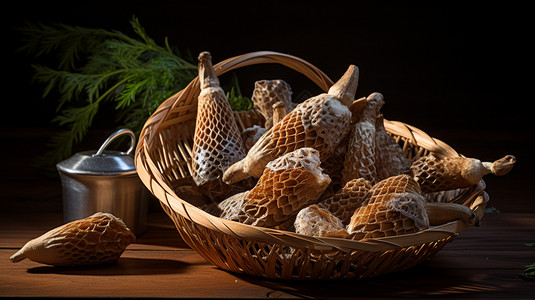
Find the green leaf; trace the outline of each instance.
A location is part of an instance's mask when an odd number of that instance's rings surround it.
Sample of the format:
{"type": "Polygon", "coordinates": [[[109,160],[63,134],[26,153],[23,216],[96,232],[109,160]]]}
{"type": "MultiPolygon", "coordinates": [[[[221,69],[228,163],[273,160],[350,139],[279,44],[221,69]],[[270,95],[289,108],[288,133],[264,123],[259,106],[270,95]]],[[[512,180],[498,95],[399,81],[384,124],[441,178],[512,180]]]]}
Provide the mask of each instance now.
{"type": "Polygon", "coordinates": [[[226,96],[232,109],[236,111],[249,110],[253,108],[253,104],[250,98],[246,97],[241,94],[241,91],[236,74],[232,73],[231,81],[229,85],[230,85],[230,91],[226,93],[226,96]]]}
{"type": "Polygon", "coordinates": [[[140,24],[138,19],[134,16],[130,22],[134,30],[143,41],[145,45],[150,46],[155,48],[159,48],[158,47],[154,41],[147,35],[145,30],[140,24]]]}
{"type": "Polygon", "coordinates": [[[535,262],[534,264],[526,265],[525,268],[521,274],[519,274],[519,277],[524,280],[529,281],[535,281],[535,262]]]}
{"type": "MultiPolygon", "coordinates": [[[[56,66],[34,64],[34,81],[43,85],[43,99],[57,93],[57,114],[52,121],[61,131],[58,135],[51,138],[48,152],[43,157],[49,160],[48,164],[54,169],[57,162],[70,156],[74,145],[80,143],[93,124],[104,102],[111,102],[115,108],[115,122],[118,127],[129,128],[138,133],[146,121],[165,100],[188,85],[197,75],[197,66],[188,50],[183,57],[165,38],[162,46],[158,45],[147,33],[138,20],[134,15],[130,22],[135,36],[129,36],[121,32],[95,28],[87,28],[62,24],[45,25],[41,24],[29,24],[21,30],[25,37],[25,45],[19,49],[33,55],[37,59],[55,54],[58,62],[56,66]]],[[[228,94],[231,105],[235,110],[252,109],[252,102],[248,98],[241,95],[237,79],[233,77],[232,86],[228,94]]]]}
{"type": "Polygon", "coordinates": [[[237,94],[236,89],[235,87],[232,87],[230,91],[226,95],[232,109],[237,111],[248,110],[252,109],[253,105],[252,101],[248,98],[237,94]]]}
{"type": "Polygon", "coordinates": [[[81,107],[69,107],[62,110],[62,114],[55,117],[52,121],[57,123],[61,126],[66,126],[70,127],[74,142],[77,143],[81,141],[86,133],[96,114],[98,110],[99,104],[98,102],[93,102],[81,107]]]}

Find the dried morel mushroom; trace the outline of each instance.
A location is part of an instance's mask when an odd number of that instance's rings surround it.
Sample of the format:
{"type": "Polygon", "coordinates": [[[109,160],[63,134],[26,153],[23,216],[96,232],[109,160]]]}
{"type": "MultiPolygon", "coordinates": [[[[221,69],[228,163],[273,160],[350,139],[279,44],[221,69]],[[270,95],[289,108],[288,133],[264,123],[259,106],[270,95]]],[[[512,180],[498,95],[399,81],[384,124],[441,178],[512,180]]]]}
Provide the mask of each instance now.
{"type": "Polygon", "coordinates": [[[415,160],[410,168],[411,174],[415,181],[419,183],[423,192],[427,193],[430,192],[442,191],[467,187],[477,184],[484,176],[491,173],[497,176],[501,176],[507,174],[513,167],[516,162],[516,158],[512,155],[508,155],[494,162],[482,162],[476,158],[458,157],[448,157],[439,159],[432,155],[423,156],[415,160]]]}
{"type": "Polygon", "coordinates": [[[376,120],[379,109],[384,103],[382,95],[378,93],[373,93],[364,100],[363,107],[359,116],[356,124],[352,126],[342,171],[342,183],[344,184],[353,179],[360,178],[364,178],[372,183],[376,182],[377,177],[375,161],[376,161],[376,120]]]}
{"type": "Polygon", "coordinates": [[[343,224],[348,225],[352,216],[356,209],[363,205],[363,204],[369,197],[369,191],[372,187],[371,183],[367,180],[363,178],[358,178],[350,181],[341,189],[329,198],[319,201],[318,206],[326,209],[342,221],[343,224]]]}
{"type": "Polygon", "coordinates": [[[247,128],[242,131],[242,136],[244,143],[244,148],[245,152],[248,152],[260,138],[266,131],[267,130],[263,127],[257,125],[253,125],[252,127],[247,128]]]}
{"type": "Polygon", "coordinates": [[[245,198],[250,191],[245,191],[232,195],[226,199],[218,203],[211,203],[202,207],[202,209],[211,214],[220,218],[239,222],[239,217],[241,213],[243,206],[245,198]]]}
{"type": "Polygon", "coordinates": [[[330,156],[348,132],[348,126],[351,120],[351,113],[348,108],[352,104],[358,83],[358,67],[351,65],[340,80],[330,88],[328,92],[309,99],[300,104],[263,135],[260,139],[250,150],[245,158],[234,164],[225,171],[223,179],[227,184],[232,184],[251,176],[257,178],[261,176],[265,166],[271,161],[285,154],[300,148],[307,147],[318,150],[322,161],[330,156]]]}
{"type": "MultiPolygon", "coordinates": [[[[292,219],[303,207],[315,203],[321,194],[330,182],[330,178],[320,168],[319,152],[311,148],[302,148],[286,154],[268,163],[256,186],[251,190],[245,193],[243,199],[237,199],[233,201],[243,201],[242,207],[238,217],[240,222],[256,226],[285,229],[286,222],[292,219]]],[[[226,204],[227,207],[232,205],[226,204]]]]}
{"type": "Polygon", "coordinates": [[[364,239],[386,237],[418,232],[429,227],[429,222],[425,207],[425,199],[421,193],[419,186],[410,176],[404,174],[390,177],[377,183],[370,189],[369,198],[364,204],[355,211],[347,228],[353,239],[359,240],[364,239]]]}
{"type": "Polygon", "coordinates": [[[384,119],[381,113],[376,120],[376,135],[375,144],[376,148],[375,153],[376,154],[375,161],[377,182],[390,177],[409,173],[412,161],[405,156],[401,147],[392,136],[389,135],[384,126],[384,119]]]}
{"type": "Polygon", "coordinates": [[[297,215],[294,224],[295,232],[301,234],[317,237],[327,237],[348,238],[349,235],[343,223],[326,209],[322,208],[317,205],[311,205],[301,210],[297,215]]]}
{"type": "Polygon", "coordinates": [[[201,91],[198,97],[198,104],[194,137],[193,151],[194,155],[192,163],[192,176],[197,186],[213,200],[220,200],[232,190],[232,187],[221,181],[223,173],[229,166],[243,158],[245,154],[241,132],[234,118],[232,110],[213,68],[210,53],[202,52],[199,56],[199,78],[201,91]]]}
{"type": "Polygon", "coordinates": [[[39,237],[29,241],[18,251],[9,258],[13,262],[18,262],[27,258],[33,261],[40,263],[57,266],[69,266],[92,265],[110,263],[116,262],[128,245],[135,241],[135,236],[126,226],[122,220],[108,213],[97,213],[89,217],[71,222],[55,228],[51,230],[39,237]]]}
{"type": "Polygon", "coordinates": [[[274,110],[273,105],[280,102],[287,112],[293,109],[291,100],[292,92],[290,85],[283,80],[278,79],[276,80],[261,80],[255,82],[254,87],[253,94],[251,98],[255,108],[259,110],[265,120],[264,128],[268,130],[277,122],[273,122],[274,110]]]}

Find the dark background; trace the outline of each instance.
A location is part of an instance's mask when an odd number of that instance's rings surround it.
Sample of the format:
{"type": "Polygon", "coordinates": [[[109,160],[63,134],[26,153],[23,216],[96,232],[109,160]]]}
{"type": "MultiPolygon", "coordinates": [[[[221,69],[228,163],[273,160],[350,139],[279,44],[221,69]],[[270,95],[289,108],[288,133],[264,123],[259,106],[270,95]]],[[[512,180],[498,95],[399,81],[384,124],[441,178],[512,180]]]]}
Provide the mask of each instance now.
{"type": "MultiPolygon", "coordinates": [[[[22,45],[16,28],[27,22],[58,23],[115,30],[133,35],[129,22],[134,14],[152,38],[161,45],[167,36],[171,45],[195,55],[204,50],[211,51],[214,62],[252,51],[268,50],[291,54],[311,62],[335,81],[351,63],[361,68],[357,98],[373,92],[383,92],[386,103],[382,110],[386,118],[411,124],[446,142],[463,154],[491,161],[509,153],[517,156],[519,162],[511,176],[529,176],[533,163],[530,148],[533,141],[531,105],[533,37],[532,17],[527,6],[515,1],[469,4],[464,1],[364,1],[257,1],[243,2],[221,1],[80,1],[62,2],[46,1],[36,2],[18,1],[9,8],[3,7],[2,27],[7,34],[3,37],[2,58],[5,77],[3,87],[1,127],[4,132],[20,128],[54,128],[50,121],[54,117],[55,99],[41,99],[42,87],[31,83],[31,63],[37,62],[34,58],[15,50],[22,45]]],[[[305,91],[311,94],[320,92],[312,83],[294,71],[280,67],[254,66],[237,71],[244,94],[249,96],[255,80],[279,77],[291,84],[295,97],[305,91]]],[[[96,116],[94,129],[107,128],[111,125],[105,111],[96,116]]],[[[37,148],[33,155],[40,155],[37,148]]]]}

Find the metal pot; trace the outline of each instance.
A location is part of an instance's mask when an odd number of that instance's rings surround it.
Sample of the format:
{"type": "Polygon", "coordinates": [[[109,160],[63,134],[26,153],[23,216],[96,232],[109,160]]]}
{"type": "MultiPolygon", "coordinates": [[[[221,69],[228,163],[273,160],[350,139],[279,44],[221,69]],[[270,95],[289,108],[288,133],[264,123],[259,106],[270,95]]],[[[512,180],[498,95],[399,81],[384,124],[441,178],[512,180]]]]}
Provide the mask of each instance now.
{"type": "Polygon", "coordinates": [[[63,197],[63,213],[65,222],[69,222],[87,217],[97,212],[105,212],[110,213],[122,219],[128,227],[134,234],[139,235],[145,231],[147,219],[149,193],[139,178],[137,174],[132,153],[135,147],[135,135],[130,129],[121,129],[111,134],[97,151],[92,150],[80,152],[56,165],[61,178],[63,197]],[[125,152],[106,150],[107,146],[117,138],[125,134],[131,137],[130,148],[125,152]]]}

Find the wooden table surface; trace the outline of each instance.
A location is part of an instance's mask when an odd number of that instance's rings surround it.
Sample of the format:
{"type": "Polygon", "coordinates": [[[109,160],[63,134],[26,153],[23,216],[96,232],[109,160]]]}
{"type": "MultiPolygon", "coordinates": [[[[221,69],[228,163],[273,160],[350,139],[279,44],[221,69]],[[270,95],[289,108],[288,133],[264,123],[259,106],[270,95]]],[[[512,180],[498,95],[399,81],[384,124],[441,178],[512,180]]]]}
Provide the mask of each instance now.
{"type": "Polygon", "coordinates": [[[151,209],[148,230],[138,237],[136,242],[128,247],[115,265],[75,268],[52,267],[26,260],[14,264],[7,259],[29,240],[62,223],[61,198],[61,187],[58,181],[45,179],[29,171],[28,163],[23,158],[29,153],[28,147],[40,141],[33,136],[44,138],[43,133],[25,131],[11,134],[2,133],[4,140],[18,144],[21,151],[11,154],[12,159],[5,161],[0,186],[3,194],[0,209],[0,297],[32,297],[195,298],[288,298],[307,299],[314,298],[451,298],[466,297],[487,299],[492,298],[535,298],[535,282],[522,280],[519,275],[527,264],[535,263],[535,247],[528,245],[535,242],[535,206],[532,192],[533,179],[519,173],[486,180],[491,200],[488,206],[499,210],[485,215],[480,227],[465,230],[434,257],[411,269],[370,279],[329,282],[276,281],[229,273],[213,266],[182,242],[170,220],[154,202],[151,209]],[[21,140],[21,134],[27,138],[21,140]]]}

